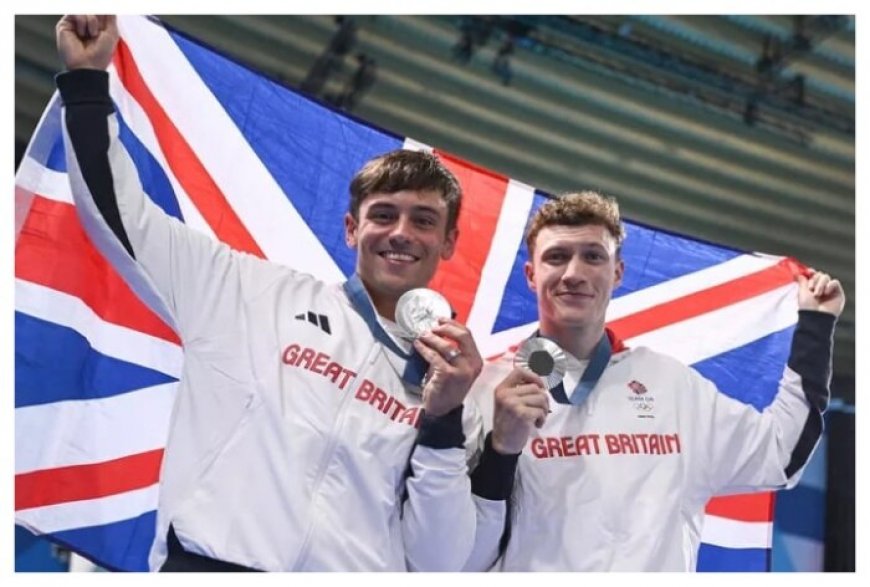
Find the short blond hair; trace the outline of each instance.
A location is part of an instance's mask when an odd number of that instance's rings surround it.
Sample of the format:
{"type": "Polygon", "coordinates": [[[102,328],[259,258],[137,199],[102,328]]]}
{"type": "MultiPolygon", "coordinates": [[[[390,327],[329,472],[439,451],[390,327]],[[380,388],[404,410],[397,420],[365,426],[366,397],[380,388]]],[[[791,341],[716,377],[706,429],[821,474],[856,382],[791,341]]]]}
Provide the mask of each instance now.
{"type": "Polygon", "coordinates": [[[558,225],[569,226],[599,225],[605,227],[616,241],[618,253],[625,238],[625,231],[620,218],[619,207],[615,198],[603,195],[597,191],[585,190],[580,192],[568,193],[547,202],[539,208],[530,221],[526,236],[526,242],[530,255],[533,255],[535,241],[538,234],[545,227],[558,225]]]}

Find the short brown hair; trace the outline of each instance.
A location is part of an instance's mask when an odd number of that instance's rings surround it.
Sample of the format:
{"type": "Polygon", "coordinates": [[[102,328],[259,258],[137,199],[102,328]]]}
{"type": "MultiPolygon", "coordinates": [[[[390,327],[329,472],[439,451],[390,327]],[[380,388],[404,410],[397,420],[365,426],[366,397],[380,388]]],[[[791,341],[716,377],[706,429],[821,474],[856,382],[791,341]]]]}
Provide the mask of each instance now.
{"type": "Polygon", "coordinates": [[[605,227],[616,241],[618,253],[625,238],[625,231],[620,219],[618,203],[614,198],[605,196],[596,191],[587,190],[579,192],[565,194],[542,205],[531,219],[526,235],[526,242],[531,256],[533,253],[535,240],[539,232],[547,226],[564,225],[570,226],[599,225],[605,227]]]}
{"type": "Polygon", "coordinates": [[[369,160],[357,173],[350,183],[350,213],[358,221],[360,207],[365,198],[374,193],[393,193],[405,190],[434,190],[440,192],[448,207],[447,230],[455,229],[460,210],[462,194],[461,188],[457,179],[433,153],[404,149],[398,149],[369,160]]]}

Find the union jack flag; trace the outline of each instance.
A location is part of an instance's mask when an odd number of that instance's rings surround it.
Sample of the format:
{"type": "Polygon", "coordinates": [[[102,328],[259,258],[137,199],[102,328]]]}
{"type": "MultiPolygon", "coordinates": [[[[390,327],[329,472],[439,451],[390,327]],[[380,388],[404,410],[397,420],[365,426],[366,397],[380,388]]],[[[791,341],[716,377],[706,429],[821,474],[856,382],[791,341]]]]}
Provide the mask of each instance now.
{"type": "MultiPolygon", "coordinates": [[[[133,294],[115,269],[90,243],[78,221],[66,176],[58,96],[52,98],[16,175],[15,352],[16,363],[15,520],[109,569],[146,571],[158,500],[160,465],[183,356],[178,335],[133,294]]],[[[349,118],[233,62],[189,38],[144,17],[119,18],[122,39],[111,69],[111,92],[120,116],[122,141],[132,155],[148,195],[170,215],[236,248],[305,271],[331,282],[342,281],[354,271],[354,253],[345,246],[342,222],[351,175],[369,158],[398,147],[430,147],[349,118]]],[[[624,251],[627,273],[609,308],[608,326],[630,346],[645,345],[680,358],[717,383],[721,391],[761,409],[772,400],[785,362],[796,317],[794,265],[789,259],[738,251],[628,221],[624,251]]],[[[461,320],[469,325],[484,356],[495,356],[536,330],[536,303],[524,282],[521,266],[529,256],[522,237],[528,218],[549,196],[531,187],[435,149],[459,179],[465,192],[458,253],[440,268],[431,286],[445,294],[461,320]]],[[[698,570],[768,570],[772,535],[772,494],[712,500],[708,508],[698,570]]]]}

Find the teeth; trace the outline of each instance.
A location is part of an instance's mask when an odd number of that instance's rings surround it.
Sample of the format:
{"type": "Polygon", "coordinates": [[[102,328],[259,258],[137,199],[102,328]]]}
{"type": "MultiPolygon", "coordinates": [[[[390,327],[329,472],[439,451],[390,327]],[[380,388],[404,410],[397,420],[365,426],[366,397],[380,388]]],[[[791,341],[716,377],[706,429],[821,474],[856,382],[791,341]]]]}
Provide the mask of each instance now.
{"type": "Polygon", "coordinates": [[[408,254],[395,252],[385,252],[381,254],[384,257],[392,260],[405,261],[412,261],[416,260],[414,256],[408,254]]]}

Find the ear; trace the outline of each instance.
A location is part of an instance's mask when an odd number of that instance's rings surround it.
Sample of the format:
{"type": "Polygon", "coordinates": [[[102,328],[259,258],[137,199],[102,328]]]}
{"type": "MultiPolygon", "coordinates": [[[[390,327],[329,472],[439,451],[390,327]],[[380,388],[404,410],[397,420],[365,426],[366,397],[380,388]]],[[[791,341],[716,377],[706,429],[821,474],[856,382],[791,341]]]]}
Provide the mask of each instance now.
{"type": "Polygon", "coordinates": [[[615,291],[621,284],[623,279],[624,273],[624,262],[621,257],[617,261],[615,268],[615,276],[613,290],[615,291]]]}
{"type": "Polygon", "coordinates": [[[531,291],[536,292],[535,275],[533,262],[530,260],[525,262],[524,267],[524,272],[527,282],[528,286],[531,291]]]}
{"type": "Polygon", "coordinates": [[[355,249],[358,243],[357,236],[358,222],[353,218],[352,214],[348,212],[344,217],[345,231],[345,238],[347,246],[353,249],[355,249]]]}
{"type": "Polygon", "coordinates": [[[455,229],[448,230],[444,242],[442,245],[440,257],[444,260],[449,260],[455,252],[455,248],[459,233],[458,229],[454,228],[455,229]]]}

